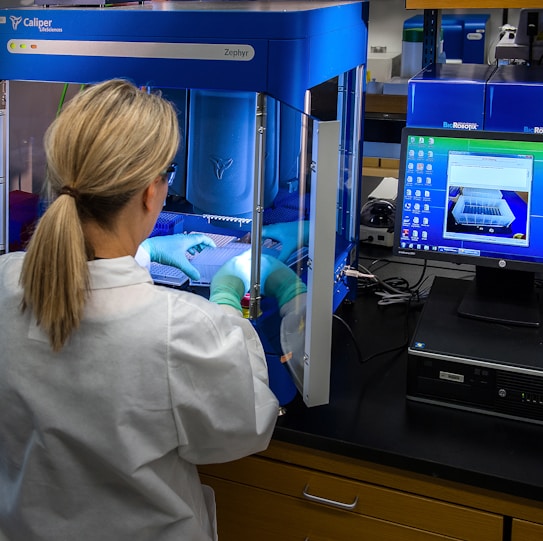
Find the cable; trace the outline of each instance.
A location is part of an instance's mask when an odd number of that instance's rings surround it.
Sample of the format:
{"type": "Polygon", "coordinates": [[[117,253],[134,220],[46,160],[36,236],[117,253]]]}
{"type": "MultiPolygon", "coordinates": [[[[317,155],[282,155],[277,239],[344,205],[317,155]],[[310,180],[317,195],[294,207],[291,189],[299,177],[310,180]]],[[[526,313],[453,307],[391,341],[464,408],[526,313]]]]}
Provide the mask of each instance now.
{"type": "Polygon", "coordinates": [[[408,346],[409,341],[408,337],[403,344],[399,346],[385,350],[377,352],[361,360],[361,364],[364,364],[375,358],[386,354],[395,352],[396,351],[400,351],[404,349],[408,346]]]}
{"type": "Polygon", "coordinates": [[[408,346],[409,340],[409,328],[408,317],[410,309],[409,303],[406,303],[404,330],[405,337],[403,341],[400,345],[382,350],[365,357],[363,357],[362,352],[354,334],[350,326],[344,319],[333,313],[333,318],[337,321],[339,321],[347,331],[355,348],[358,362],[361,364],[365,364],[371,360],[386,354],[404,350],[408,346]]]}
{"type": "MultiPolygon", "coordinates": [[[[421,275],[417,281],[413,286],[409,286],[407,280],[400,278],[393,278],[385,279],[384,282],[388,282],[394,280],[401,280],[405,285],[409,289],[416,289],[422,282],[425,278],[425,276],[427,269],[427,260],[424,260],[423,267],[421,275]]],[[[393,262],[387,259],[377,259],[372,262],[369,267],[370,271],[375,264],[382,262],[386,262],[387,265],[393,262]]],[[[384,268],[384,265],[381,267],[379,268],[384,268]]]]}
{"type": "Polygon", "coordinates": [[[376,275],[372,273],[366,268],[359,263],[359,269],[363,270],[362,276],[371,277],[377,283],[381,290],[375,293],[382,297],[378,302],[379,305],[395,304],[400,303],[405,303],[411,300],[413,296],[413,292],[406,281],[402,284],[396,283],[391,283],[391,279],[382,280],[376,275]]]}
{"type": "Polygon", "coordinates": [[[366,357],[363,356],[355,336],[347,322],[334,313],[333,317],[342,324],[349,334],[356,350],[358,363],[363,364],[377,357],[405,349],[409,342],[409,314],[412,308],[419,307],[428,297],[431,287],[424,284],[431,278],[427,274],[427,260],[424,260],[422,271],[416,282],[412,286],[404,277],[390,277],[382,280],[373,269],[379,263],[385,263],[378,270],[391,263],[391,261],[384,259],[373,260],[368,269],[359,262],[357,269],[351,268],[345,268],[343,272],[345,276],[357,279],[358,291],[371,289],[379,297],[378,306],[388,306],[396,304],[405,304],[405,338],[400,345],[383,350],[366,357]]]}
{"type": "Polygon", "coordinates": [[[419,279],[412,287],[411,285],[411,289],[417,289],[421,284],[424,281],[427,269],[427,261],[425,258],[423,265],[423,267],[421,275],[419,278],[419,279]]]}
{"type": "Polygon", "coordinates": [[[60,97],[56,115],[57,116],[59,115],[63,106],[66,96],[66,94],[68,89],[69,83],[65,83],[60,97]]]}
{"type": "MultiPolygon", "coordinates": [[[[63,87],[57,108],[56,116],[58,117],[63,107],[66,97],[67,93],[70,83],[64,83],[63,87]]],[[[81,83],[80,88],[80,92],[84,90],[85,89],[87,85],[81,83]]]]}
{"type": "Polygon", "coordinates": [[[340,322],[342,324],[349,334],[352,342],[355,348],[357,355],[357,361],[362,364],[366,361],[363,360],[362,353],[359,346],[355,336],[351,328],[345,320],[336,314],[333,314],[333,319],[340,322]]]}
{"type": "MultiPolygon", "coordinates": [[[[392,278],[382,279],[376,274],[371,272],[360,263],[358,270],[350,268],[344,270],[345,276],[357,278],[357,293],[358,295],[372,291],[381,297],[377,304],[382,305],[404,303],[414,299],[420,301],[419,296],[416,291],[410,287],[408,281],[402,278],[392,278]]],[[[423,276],[417,281],[417,285],[422,284],[423,276]]]]}
{"type": "Polygon", "coordinates": [[[382,298],[378,301],[378,305],[383,306],[394,304],[399,304],[399,303],[403,304],[410,301],[412,297],[412,293],[389,293],[381,291],[377,291],[374,293],[382,298]]]}
{"type": "Polygon", "coordinates": [[[369,273],[369,271],[365,273],[361,273],[361,272],[355,269],[349,268],[345,268],[344,271],[345,276],[359,278],[369,278],[371,279],[376,278],[374,274],[369,273]]]}

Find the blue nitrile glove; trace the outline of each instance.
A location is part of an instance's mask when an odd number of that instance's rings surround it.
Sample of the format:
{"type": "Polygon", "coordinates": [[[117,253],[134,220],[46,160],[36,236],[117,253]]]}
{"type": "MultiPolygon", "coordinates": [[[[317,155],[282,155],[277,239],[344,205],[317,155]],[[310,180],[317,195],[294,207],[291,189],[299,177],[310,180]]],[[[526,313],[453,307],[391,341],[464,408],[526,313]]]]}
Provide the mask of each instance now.
{"type": "Polygon", "coordinates": [[[278,259],[265,254],[262,256],[261,269],[262,294],[275,297],[280,309],[285,304],[297,296],[307,291],[307,287],[294,271],[287,266],[278,259]]]}
{"type": "Polygon", "coordinates": [[[291,254],[302,246],[307,246],[309,241],[309,221],[300,222],[296,221],[285,222],[267,225],[262,228],[262,234],[263,238],[269,238],[281,243],[282,247],[278,260],[285,262],[291,254]]]}
{"type": "Polygon", "coordinates": [[[210,295],[209,300],[217,304],[228,305],[241,311],[241,300],[250,287],[251,263],[251,253],[249,249],[245,252],[232,258],[223,265],[215,274],[210,285],[210,295]]]}
{"type": "Polygon", "coordinates": [[[216,246],[212,239],[203,234],[197,233],[190,234],[177,234],[152,237],[145,240],[141,246],[148,252],[151,261],[162,264],[176,267],[186,274],[191,280],[200,280],[200,272],[190,263],[186,257],[185,252],[192,254],[199,252],[206,247],[210,247],[215,248],[216,246]]]}

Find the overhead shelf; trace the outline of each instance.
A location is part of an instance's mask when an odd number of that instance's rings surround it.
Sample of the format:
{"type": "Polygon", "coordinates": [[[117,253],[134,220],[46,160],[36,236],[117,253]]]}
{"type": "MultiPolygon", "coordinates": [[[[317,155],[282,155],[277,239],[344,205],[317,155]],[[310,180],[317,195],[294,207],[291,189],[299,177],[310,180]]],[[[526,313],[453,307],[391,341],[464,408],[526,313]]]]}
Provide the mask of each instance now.
{"type": "Polygon", "coordinates": [[[366,94],[365,113],[391,113],[406,114],[407,108],[407,95],[377,94],[370,94],[366,94]]]}

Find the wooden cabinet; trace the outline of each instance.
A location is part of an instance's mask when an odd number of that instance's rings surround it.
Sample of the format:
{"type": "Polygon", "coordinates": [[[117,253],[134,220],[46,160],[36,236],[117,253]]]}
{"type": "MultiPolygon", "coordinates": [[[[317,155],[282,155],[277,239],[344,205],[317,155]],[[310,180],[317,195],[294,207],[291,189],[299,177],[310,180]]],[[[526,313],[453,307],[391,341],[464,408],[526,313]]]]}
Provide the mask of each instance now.
{"type": "Polygon", "coordinates": [[[440,540],[489,541],[530,541],[543,539],[543,504],[411,473],[341,456],[274,441],[265,453],[226,464],[200,467],[202,481],[216,490],[220,541],[269,540],[303,540],[434,541],[440,540]]]}
{"type": "Polygon", "coordinates": [[[345,541],[355,539],[359,540],[386,541],[398,540],[413,541],[452,541],[457,538],[448,537],[387,521],[381,520],[352,511],[344,511],[327,506],[306,501],[299,497],[292,497],[279,493],[203,475],[203,481],[213,486],[216,494],[219,537],[221,541],[258,541],[278,540],[282,541],[309,540],[345,541]]]}
{"type": "Polygon", "coordinates": [[[543,540],[543,524],[538,524],[517,519],[514,519],[512,523],[512,530],[511,541],[539,541],[543,540]]]}

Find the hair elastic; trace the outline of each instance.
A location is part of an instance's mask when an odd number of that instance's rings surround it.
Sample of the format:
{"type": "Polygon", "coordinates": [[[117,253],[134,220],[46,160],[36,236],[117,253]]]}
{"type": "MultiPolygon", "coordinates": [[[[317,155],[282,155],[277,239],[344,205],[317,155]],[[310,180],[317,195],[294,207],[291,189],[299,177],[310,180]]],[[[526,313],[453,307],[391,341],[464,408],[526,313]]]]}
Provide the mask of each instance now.
{"type": "Polygon", "coordinates": [[[75,188],[68,186],[62,186],[60,190],[59,191],[59,195],[64,195],[64,194],[68,195],[72,197],[77,201],[79,198],[79,191],[75,188]]]}

